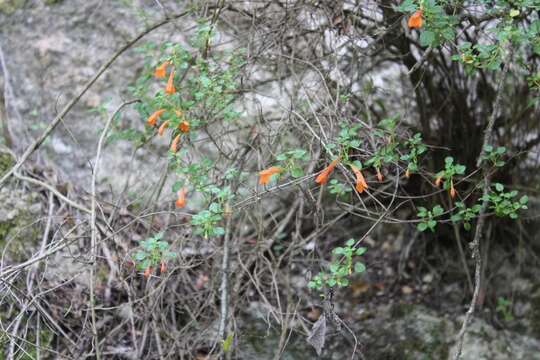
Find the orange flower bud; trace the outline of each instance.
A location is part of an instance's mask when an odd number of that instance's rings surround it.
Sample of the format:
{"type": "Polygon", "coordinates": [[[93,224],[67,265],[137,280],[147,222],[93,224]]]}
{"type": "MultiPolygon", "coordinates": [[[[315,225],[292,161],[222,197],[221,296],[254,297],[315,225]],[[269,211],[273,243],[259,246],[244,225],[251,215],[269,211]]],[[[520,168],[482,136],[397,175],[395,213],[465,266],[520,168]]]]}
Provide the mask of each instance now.
{"type": "Polygon", "coordinates": [[[181,121],[178,127],[180,130],[181,131],[185,133],[189,132],[190,126],[189,122],[185,121],[181,121]]]}
{"type": "Polygon", "coordinates": [[[185,206],[186,202],[185,196],[186,194],[186,190],[187,189],[183,188],[178,191],[177,196],[178,196],[176,201],[175,204],[177,208],[182,208],[185,206]]]}
{"type": "Polygon", "coordinates": [[[168,127],[169,122],[168,120],[164,122],[163,122],[161,126],[159,127],[158,132],[158,133],[160,136],[163,135],[165,129],[168,127]]]}
{"type": "Polygon", "coordinates": [[[407,167],[405,174],[405,177],[408,178],[410,177],[410,171],[407,167]]]}
{"type": "Polygon", "coordinates": [[[151,126],[155,126],[158,117],[162,115],[165,111],[165,109],[159,109],[150,115],[147,119],[147,124],[151,126]]]}
{"type": "Polygon", "coordinates": [[[166,265],[164,261],[162,261],[160,265],[160,273],[164,273],[166,270],[166,265]]]}
{"type": "Polygon", "coordinates": [[[381,182],[384,180],[384,177],[381,172],[379,168],[376,168],[376,173],[378,181],[381,182]]]}
{"type": "Polygon", "coordinates": [[[339,160],[339,158],[337,158],[332,161],[327,167],[320,172],[320,174],[316,177],[315,182],[319,184],[325,184],[328,180],[329,176],[333,171],[339,160]]]}
{"type": "Polygon", "coordinates": [[[183,114],[184,113],[180,110],[175,110],[175,113],[177,117],[181,117],[183,114]]]}
{"type": "Polygon", "coordinates": [[[154,75],[157,78],[164,78],[166,75],[166,68],[169,64],[170,63],[169,61],[165,61],[160,65],[155,68],[154,75]]]}
{"type": "Polygon", "coordinates": [[[181,135],[179,133],[173,140],[171,144],[170,149],[173,153],[176,153],[177,151],[177,149],[180,138],[181,135]]]}
{"type": "Polygon", "coordinates": [[[412,29],[415,28],[419,29],[420,28],[421,28],[423,23],[423,19],[422,17],[423,13],[422,10],[417,10],[413,15],[412,14],[408,20],[408,27],[412,29]]]}
{"type": "Polygon", "coordinates": [[[454,185],[453,184],[453,180],[451,180],[450,193],[451,198],[454,199],[457,194],[457,190],[456,192],[454,185]]]}
{"type": "Polygon", "coordinates": [[[441,185],[442,181],[442,176],[440,176],[436,178],[435,182],[435,186],[438,187],[441,185]]]}
{"type": "Polygon", "coordinates": [[[351,169],[352,169],[356,176],[356,185],[355,187],[358,192],[361,193],[366,189],[368,188],[368,186],[366,181],[362,173],[358,168],[353,165],[351,165],[351,169]]]}
{"type": "Polygon", "coordinates": [[[277,173],[279,173],[283,170],[281,168],[276,166],[273,166],[259,172],[259,184],[267,184],[270,180],[271,176],[277,173]]]}
{"type": "Polygon", "coordinates": [[[147,278],[149,277],[152,271],[152,267],[150,266],[146,268],[144,272],[144,277],[147,278]]]}
{"type": "Polygon", "coordinates": [[[170,73],[165,89],[165,93],[170,95],[176,93],[176,89],[173,82],[174,80],[174,68],[170,73]]]}

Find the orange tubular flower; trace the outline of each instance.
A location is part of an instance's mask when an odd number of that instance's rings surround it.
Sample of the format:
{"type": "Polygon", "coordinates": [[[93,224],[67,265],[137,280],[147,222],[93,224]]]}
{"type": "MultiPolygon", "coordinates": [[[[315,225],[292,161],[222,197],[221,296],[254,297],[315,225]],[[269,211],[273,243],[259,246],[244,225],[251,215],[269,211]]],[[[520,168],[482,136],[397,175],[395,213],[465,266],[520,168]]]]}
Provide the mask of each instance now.
{"type": "Polygon", "coordinates": [[[174,68],[170,73],[165,89],[165,93],[170,95],[176,93],[176,88],[175,88],[173,83],[174,79],[174,68]]]}
{"type": "Polygon", "coordinates": [[[438,187],[441,185],[442,181],[442,176],[440,176],[436,178],[435,182],[435,186],[438,187]]]}
{"type": "Polygon", "coordinates": [[[358,168],[351,164],[351,168],[356,176],[356,187],[355,187],[358,192],[361,193],[366,189],[368,188],[368,186],[362,173],[358,168]]]}
{"type": "Polygon", "coordinates": [[[407,167],[405,174],[405,177],[408,178],[410,177],[410,171],[407,167]]]}
{"type": "Polygon", "coordinates": [[[150,115],[147,120],[147,124],[151,126],[155,126],[158,117],[162,115],[165,111],[165,109],[159,109],[150,115]]]}
{"type": "Polygon", "coordinates": [[[160,273],[164,273],[166,270],[166,266],[165,262],[162,261],[160,265],[160,273]]]}
{"type": "Polygon", "coordinates": [[[170,149],[173,153],[176,153],[177,151],[177,149],[180,138],[181,135],[179,133],[173,140],[171,144],[170,149]]]}
{"type": "Polygon", "coordinates": [[[412,14],[408,20],[408,26],[410,29],[414,29],[414,28],[418,29],[422,27],[423,21],[423,16],[422,18],[423,12],[422,10],[417,10],[413,15],[412,14]]]}
{"type": "Polygon", "coordinates": [[[453,180],[451,180],[450,193],[451,198],[454,199],[457,194],[457,192],[454,187],[453,182],[453,180]]]}
{"type": "Polygon", "coordinates": [[[189,122],[185,121],[181,121],[178,127],[180,130],[181,131],[185,133],[189,132],[190,126],[189,122]]]}
{"type": "Polygon", "coordinates": [[[275,173],[279,173],[283,170],[281,168],[276,166],[273,166],[259,172],[259,184],[267,184],[270,180],[272,175],[277,174],[275,173]]]}
{"type": "Polygon", "coordinates": [[[182,208],[185,206],[186,202],[185,196],[186,194],[186,190],[185,188],[181,188],[177,193],[178,196],[175,202],[176,207],[178,208],[182,208]]]}
{"type": "Polygon", "coordinates": [[[157,78],[164,78],[166,75],[166,68],[169,64],[169,61],[165,61],[160,65],[155,68],[154,75],[157,78]]]}
{"type": "Polygon", "coordinates": [[[376,168],[376,173],[378,181],[381,182],[384,180],[384,177],[381,172],[379,168],[376,168]]]}
{"type": "Polygon", "coordinates": [[[163,122],[161,126],[159,127],[158,132],[158,133],[160,136],[163,135],[164,132],[167,127],[168,127],[169,122],[168,120],[164,122],[163,122]]]}
{"type": "Polygon", "coordinates": [[[147,278],[149,277],[152,271],[152,267],[150,266],[146,268],[144,272],[144,277],[147,278]]]}
{"type": "Polygon", "coordinates": [[[326,168],[322,170],[318,176],[316,177],[315,182],[319,184],[325,184],[328,180],[329,176],[333,171],[336,165],[338,164],[339,158],[337,158],[332,161],[326,168]]]}

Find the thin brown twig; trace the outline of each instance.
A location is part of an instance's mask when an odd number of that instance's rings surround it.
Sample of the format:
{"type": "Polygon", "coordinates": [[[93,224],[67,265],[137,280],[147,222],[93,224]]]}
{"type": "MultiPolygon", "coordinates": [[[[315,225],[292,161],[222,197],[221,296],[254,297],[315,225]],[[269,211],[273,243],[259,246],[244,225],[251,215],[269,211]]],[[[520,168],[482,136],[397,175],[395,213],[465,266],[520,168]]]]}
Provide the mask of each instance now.
{"type": "Polygon", "coordinates": [[[99,163],[104,142],[110,126],[116,115],[126,106],[140,101],[138,100],[133,100],[122,103],[108,119],[99,139],[97,148],[95,164],[94,164],[91,187],[91,219],[90,223],[91,229],[91,239],[90,260],[91,264],[90,271],[90,282],[89,286],[90,298],[90,304],[92,328],[92,335],[96,359],[100,360],[101,356],[99,349],[99,342],[96,323],[95,300],[95,288],[94,279],[96,268],[96,252],[97,236],[96,213],[96,188],[97,176],[99,168],[99,163]]]}
{"type": "MultiPolygon", "coordinates": [[[[470,246],[472,250],[472,256],[475,262],[475,285],[472,299],[464,319],[462,326],[458,335],[458,342],[456,351],[453,358],[455,360],[459,360],[461,356],[464,338],[471,317],[475,310],[481,286],[481,278],[482,260],[480,254],[480,243],[486,218],[486,213],[488,205],[487,197],[489,193],[491,184],[491,174],[484,164],[483,169],[484,175],[483,194],[481,208],[479,212],[477,225],[475,230],[475,234],[472,242],[470,246]]],[[[477,160],[477,167],[482,166],[482,161],[485,149],[491,142],[493,128],[495,121],[500,109],[502,97],[502,91],[509,66],[510,61],[507,61],[503,68],[497,89],[497,93],[492,112],[485,130],[482,147],[477,160]]]]}

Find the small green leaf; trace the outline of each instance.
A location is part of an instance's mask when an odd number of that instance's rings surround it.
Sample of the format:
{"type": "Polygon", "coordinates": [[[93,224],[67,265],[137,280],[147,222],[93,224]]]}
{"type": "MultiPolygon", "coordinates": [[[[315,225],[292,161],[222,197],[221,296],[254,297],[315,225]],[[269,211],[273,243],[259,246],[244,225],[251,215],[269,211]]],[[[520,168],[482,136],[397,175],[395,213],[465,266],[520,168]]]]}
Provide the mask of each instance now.
{"type": "Polygon", "coordinates": [[[355,273],[361,273],[365,271],[366,269],[365,265],[364,264],[360,262],[356,262],[354,266],[354,269],[355,273]]]}
{"type": "Polygon", "coordinates": [[[361,247],[356,250],[356,255],[359,256],[363,255],[367,250],[367,248],[363,247],[361,247]]]}
{"type": "Polygon", "coordinates": [[[222,341],[222,345],[224,353],[228,352],[232,344],[232,342],[234,338],[234,332],[230,333],[229,333],[226,339],[222,341]]]}
{"type": "Polygon", "coordinates": [[[421,45],[421,46],[426,47],[424,46],[429,46],[434,44],[436,38],[436,34],[433,32],[428,30],[421,32],[419,40],[421,45]]]}
{"type": "Polygon", "coordinates": [[[502,184],[498,183],[496,183],[495,186],[496,190],[500,192],[502,192],[504,190],[504,186],[502,184]]]}
{"type": "Polygon", "coordinates": [[[443,214],[444,213],[444,209],[439,205],[436,205],[433,209],[433,215],[435,216],[439,216],[443,214]]]}
{"type": "Polygon", "coordinates": [[[295,167],[291,169],[291,176],[295,178],[299,178],[303,176],[304,174],[302,168],[299,167],[295,167]]]}
{"type": "Polygon", "coordinates": [[[422,232],[426,230],[428,227],[427,223],[423,222],[417,225],[417,229],[422,232]]]}
{"type": "Polygon", "coordinates": [[[340,255],[344,253],[344,249],[341,247],[337,247],[333,250],[334,254],[339,255],[340,255]]]}

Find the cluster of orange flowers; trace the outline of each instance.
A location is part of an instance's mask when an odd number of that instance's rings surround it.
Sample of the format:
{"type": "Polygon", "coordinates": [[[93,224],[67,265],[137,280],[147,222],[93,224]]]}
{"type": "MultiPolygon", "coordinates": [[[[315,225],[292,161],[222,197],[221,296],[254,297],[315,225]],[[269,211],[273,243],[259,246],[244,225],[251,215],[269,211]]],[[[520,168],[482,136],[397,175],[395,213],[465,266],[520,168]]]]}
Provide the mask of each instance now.
{"type": "MultiPolygon", "coordinates": [[[[328,180],[334,169],[339,162],[340,158],[335,158],[329,165],[319,172],[318,176],[316,177],[315,182],[320,185],[325,184],[328,180]]],[[[259,172],[259,184],[268,184],[271,178],[275,174],[279,174],[284,170],[281,168],[276,166],[272,166],[259,172]]],[[[358,192],[361,193],[369,187],[360,169],[355,166],[351,164],[350,166],[352,170],[356,177],[356,182],[355,187],[358,192]]],[[[377,170],[377,176],[380,182],[384,179],[378,168],[377,170]]]]}
{"type": "MultiPolygon", "coordinates": [[[[170,151],[176,153],[179,145],[182,133],[188,133],[190,129],[190,123],[183,119],[178,125],[179,132],[172,140],[170,146],[170,151]]],[[[167,67],[173,64],[169,61],[165,61],[154,69],[154,76],[157,78],[166,78],[167,67]]],[[[174,68],[171,70],[164,90],[165,94],[170,95],[176,93],[176,89],[174,85],[174,68]]],[[[167,111],[164,109],[158,109],[149,116],[146,121],[149,126],[155,127],[160,116],[167,111]]],[[[187,190],[184,188],[177,192],[177,199],[175,202],[176,208],[183,208],[186,203],[186,196],[187,190]]],[[[157,131],[159,136],[162,136],[167,128],[169,127],[170,121],[166,119],[159,127],[157,131]]],[[[175,110],[175,115],[180,118],[183,114],[181,110],[175,110]]]]}
{"type": "MultiPolygon", "coordinates": [[[[144,275],[145,278],[149,278],[150,274],[154,271],[153,270],[152,266],[148,266],[144,271],[143,275],[144,275]]],[[[160,266],[160,273],[164,273],[166,270],[166,263],[163,261],[161,261],[160,266]]]]}
{"type": "MultiPolygon", "coordinates": [[[[327,182],[335,167],[339,162],[339,158],[332,161],[328,166],[321,170],[315,180],[317,184],[321,185],[327,182]]],[[[360,193],[369,188],[365,178],[363,174],[359,168],[352,164],[350,164],[351,169],[355,175],[356,178],[355,189],[360,193]]],[[[281,173],[283,169],[277,166],[273,166],[259,172],[259,184],[268,184],[273,175],[281,173]]],[[[457,191],[454,186],[453,179],[451,179],[450,183],[449,194],[453,200],[457,195],[457,191]]],[[[376,174],[378,181],[382,182],[384,178],[379,168],[376,168],[376,174]]],[[[439,188],[442,183],[443,178],[440,176],[435,179],[435,186],[439,188]]],[[[405,173],[405,177],[410,178],[410,171],[408,168],[405,173]]]]}
{"type": "MultiPolygon", "coordinates": [[[[457,190],[455,188],[453,183],[453,179],[450,179],[450,184],[449,193],[452,199],[454,199],[455,198],[457,194],[457,190]]],[[[442,179],[443,180],[442,176],[438,176],[435,181],[435,186],[439,188],[442,183],[442,179]]]]}

